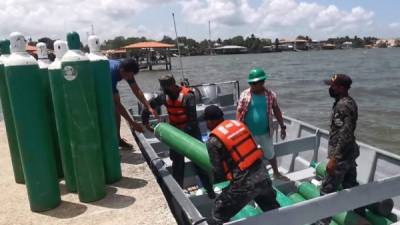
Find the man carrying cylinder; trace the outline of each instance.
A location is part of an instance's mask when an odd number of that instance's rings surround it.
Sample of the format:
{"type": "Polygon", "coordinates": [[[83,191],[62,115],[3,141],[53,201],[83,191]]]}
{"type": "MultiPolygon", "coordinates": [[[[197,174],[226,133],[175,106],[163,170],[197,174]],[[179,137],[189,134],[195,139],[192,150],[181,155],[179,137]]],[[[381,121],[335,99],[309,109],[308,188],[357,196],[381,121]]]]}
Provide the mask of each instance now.
{"type": "MultiPolygon", "coordinates": [[[[166,106],[168,113],[169,123],[179,129],[185,132],[195,138],[201,141],[201,133],[198,125],[195,96],[193,92],[190,88],[183,86],[178,86],[173,76],[165,75],[160,78],[159,80],[163,93],[158,95],[149,101],[152,108],[160,107],[162,105],[166,106]]],[[[170,158],[172,161],[172,175],[180,186],[183,186],[184,176],[184,169],[185,165],[184,160],[184,156],[172,150],[170,152],[170,158]]],[[[207,174],[195,165],[195,168],[202,183],[207,191],[208,196],[211,198],[215,198],[215,194],[211,183],[207,174]]],[[[151,131],[153,131],[148,122],[150,113],[147,108],[142,111],[142,120],[144,125],[151,131]]]]}
{"type": "Polygon", "coordinates": [[[264,212],[273,209],[279,208],[279,204],[276,200],[276,194],[272,187],[272,183],[268,175],[263,159],[263,152],[257,145],[248,128],[241,122],[233,120],[224,120],[222,109],[214,105],[206,107],[204,113],[204,118],[211,133],[207,143],[207,148],[212,166],[212,173],[216,179],[220,179],[224,177],[230,181],[230,183],[215,200],[215,205],[212,210],[211,218],[208,219],[208,223],[212,225],[219,225],[229,221],[231,217],[235,215],[248,203],[254,199],[264,212]]]}
{"type": "Polygon", "coordinates": [[[121,116],[126,120],[133,129],[139,132],[143,132],[143,129],[140,124],[134,121],[130,116],[126,109],[121,102],[119,92],[117,88],[117,83],[122,80],[126,80],[130,87],[133,93],[144,106],[157,118],[159,118],[157,114],[150,106],[148,102],[145,98],[142,91],[138,85],[136,81],[134,76],[139,72],[139,65],[135,60],[131,59],[126,59],[121,62],[117,60],[109,60],[112,82],[113,101],[114,100],[116,114],[117,132],[119,140],[119,146],[125,148],[131,149],[133,146],[120,137],[120,128],[121,116]]]}

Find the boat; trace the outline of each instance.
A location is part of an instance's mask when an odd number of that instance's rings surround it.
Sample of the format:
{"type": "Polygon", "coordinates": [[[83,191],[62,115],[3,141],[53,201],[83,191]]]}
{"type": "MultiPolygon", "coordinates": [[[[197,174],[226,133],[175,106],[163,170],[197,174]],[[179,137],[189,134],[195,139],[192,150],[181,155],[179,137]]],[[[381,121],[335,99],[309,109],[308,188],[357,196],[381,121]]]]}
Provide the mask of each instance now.
{"type": "MultiPolygon", "coordinates": [[[[345,220],[351,220],[345,212],[364,206],[390,199],[394,205],[389,210],[390,215],[386,217],[371,213],[365,218],[369,224],[393,224],[400,215],[400,198],[400,177],[398,172],[400,167],[400,156],[358,141],[361,153],[357,161],[357,167],[359,186],[303,201],[289,203],[278,209],[266,212],[261,212],[251,215],[243,216],[228,224],[253,225],[292,225],[311,224],[321,219],[331,216],[342,215],[345,220]]],[[[306,183],[317,184],[321,182],[321,178],[318,174],[318,165],[322,165],[327,156],[327,143],[329,136],[328,131],[288,116],[284,116],[284,121],[287,128],[287,139],[280,140],[277,122],[274,120],[274,145],[280,169],[291,181],[273,180],[273,185],[278,194],[283,198],[297,192],[300,184],[306,183]]],[[[170,173],[171,163],[169,157],[169,148],[152,133],[147,131],[143,134],[132,131],[134,137],[148,165],[152,171],[178,224],[196,224],[207,225],[206,218],[210,215],[214,200],[210,200],[204,192],[194,172],[193,163],[189,160],[185,159],[185,180],[183,189],[178,185],[170,173]]],[[[240,89],[238,81],[226,81],[226,82],[203,84],[190,86],[196,91],[198,117],[203,113],[205,107],[211,104],[218,104],[224,112],[225,119],[234,119],[236,106],[240,89]]],[[[203,140],[207,140],[207,132],[205,122],[200,118],[199,123],[203,136],[203,140]]],[[[133,117],[140,120],[140,105],[136,113],[130,110],[133,117]]],[[[165,111],[161,111],[161,121],[167,118],[165,111]]],[[[250,206],[256,207],[255,203],[250,203],[250,206]]],[[[214,190],[221,190],[221,185],[214,190]]]]}

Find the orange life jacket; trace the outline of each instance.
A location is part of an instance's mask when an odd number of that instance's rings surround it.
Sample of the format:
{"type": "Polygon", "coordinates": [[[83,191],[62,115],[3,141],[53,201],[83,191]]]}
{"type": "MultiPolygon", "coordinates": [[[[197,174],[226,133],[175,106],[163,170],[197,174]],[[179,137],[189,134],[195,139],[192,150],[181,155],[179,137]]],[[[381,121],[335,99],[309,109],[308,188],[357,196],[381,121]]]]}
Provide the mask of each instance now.
{"type": "Polygon", "coordinates": [[[166,97],[166,101],[167,105],[166,105],[168,113],[169,123],[174,126],[181,129],[185,127],[187,125],[188,119],[187,112],[186,108],[183,107],[183,98],[191,92],[192,92],[191,89],[183,86],[182,85],[178,98],[174,100],[172,99],[167,95],[166,97]]]}
{"type": "MultiPolygon", "coordinates": [[[[242,123],[238,121],[234,120],[226,120],[211,131],[211,134],[217,137],[224,145],[226,149],[230,154],[231,160],[235,166],[236,166],[242,171],[252,166],[255,162],[263,157],[263,152],[257,145],[250,132],[246,126],[242,123]]],[[[227,180],[233,180],[232,172],[228,166],[226,159],[222,161],[224,169],[227,180]]]]}

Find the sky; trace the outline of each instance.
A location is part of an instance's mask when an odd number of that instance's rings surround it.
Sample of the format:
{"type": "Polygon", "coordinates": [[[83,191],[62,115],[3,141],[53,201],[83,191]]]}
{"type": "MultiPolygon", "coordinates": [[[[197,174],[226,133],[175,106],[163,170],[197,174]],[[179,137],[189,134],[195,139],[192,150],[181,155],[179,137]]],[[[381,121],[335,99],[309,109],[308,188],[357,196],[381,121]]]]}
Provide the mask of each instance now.
{"type": "Polygon", "coordinates": [[[396,0],[336,0],[244,0],[66,0],[0,0],[0,38],[7,38],[11,32],[17,31],[35,40],[42,37],[49,37],[55,39],[65,39],[66,33],[70,31],[78,31],[84,44],[88,33],[93,32],[103,40],[111,39],[117,36],[143,36],[160,41],[164,34],[175,38],[172,16],[175,12],[178,35],[190,37],[200,41],[209,37],[208,26],[209,20],[211,25],[211,39],[223,39],[241,35],[245,37],[253,34],[261,38],[281,38],[292,39],[299,35],[307,35],[315,40],[321,40],[329,37],[346,36],[374,36],[382,38],[400,37],[400,19],[398,12],[400,1],[396,0]]]}

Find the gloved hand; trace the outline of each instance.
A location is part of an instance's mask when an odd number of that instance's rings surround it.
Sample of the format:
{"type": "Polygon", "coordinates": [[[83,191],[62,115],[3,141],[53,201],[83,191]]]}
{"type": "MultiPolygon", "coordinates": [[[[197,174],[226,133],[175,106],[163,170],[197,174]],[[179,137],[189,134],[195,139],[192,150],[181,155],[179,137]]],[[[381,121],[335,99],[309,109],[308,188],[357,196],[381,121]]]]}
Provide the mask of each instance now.
{"type": "Polygon", "coordinates": [[[330,175],[334,175],[334,171],[336,166],[336,160],[337,159],[333,158],[329,160],[326,167],[326,172],[330,175]]]}

